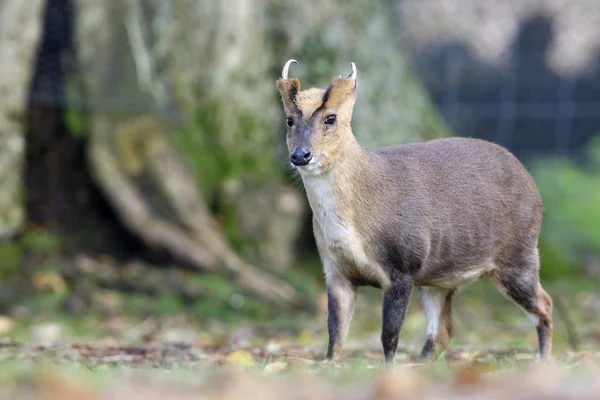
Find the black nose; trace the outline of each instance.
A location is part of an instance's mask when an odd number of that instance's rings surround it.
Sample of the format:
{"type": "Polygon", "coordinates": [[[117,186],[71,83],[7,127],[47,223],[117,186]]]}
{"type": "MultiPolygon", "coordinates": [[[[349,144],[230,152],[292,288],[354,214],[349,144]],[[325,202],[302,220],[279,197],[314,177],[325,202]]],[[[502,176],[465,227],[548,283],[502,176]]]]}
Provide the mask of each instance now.
{"type": "Polygon", "coordinates": [[[299,166],[305,165],[309,163],[312,158],[312,153],[308,150],[302,147],[299,147],[294,149],[290,155],[290,160],[294,165],[299,166]]]}

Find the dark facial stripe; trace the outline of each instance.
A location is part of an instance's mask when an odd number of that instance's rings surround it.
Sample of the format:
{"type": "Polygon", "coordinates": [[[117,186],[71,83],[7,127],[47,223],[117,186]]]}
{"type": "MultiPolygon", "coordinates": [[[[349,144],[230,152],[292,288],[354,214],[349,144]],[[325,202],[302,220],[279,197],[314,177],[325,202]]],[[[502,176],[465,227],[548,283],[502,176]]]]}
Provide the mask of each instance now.
{"type": "Polygon", "coordinates": [[[289,110],[291,111],[295,111],[296,117],[299,122],[302,118],[302,114],[301,110],[297,107],[295,102],[297,95],[298,92],[296,87],[292,86],[289,91],[288,93],[288,97],[291,103],[294,105],[293,110],[289,110]]]}
{"type": "Polygon", "coordinates": [[[322,104],[315,110],[311,116],[311,118],[320,111],[322,111],[325,107],[326,103],[328,100],[329,95],[332,88],[332,85],[330,85],[325,92],[322,98],[322,104]]]}
{"type": "Polygon", "coordinates": [[[331,83],[330,85],[325,92],[322,99],[322,103],[323,105],[327,102],[330,92],[332,88],[332,87],[331,83]]]}
{"type": "Polygon", "coordinates": [[[297,89],[295,86],[291,86],[290,90],[289,91],[288,96],[291,102],[294,103],[297,95],[297,89]]]}

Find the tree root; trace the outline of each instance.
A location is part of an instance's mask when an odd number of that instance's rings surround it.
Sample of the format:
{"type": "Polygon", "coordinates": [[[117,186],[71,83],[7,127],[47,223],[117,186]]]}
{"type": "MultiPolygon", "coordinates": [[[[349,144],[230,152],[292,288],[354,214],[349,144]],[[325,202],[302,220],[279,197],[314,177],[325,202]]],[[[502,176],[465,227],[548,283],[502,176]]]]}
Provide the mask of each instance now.
{"type": "Polygon", "coordinates": [[[162,126],[154,117],[148,116],[129,118],[122,123],[114,122],[112,116],[96,114],[92,117],[92,130],[89,145],[89,163],[95,179],[124,225],[150,247],[166,250],[177,259],[197,270],[226,273],[242,290],[283,307],[298,306],[312,307],[312,303],[295,288],[287,282],[242,260],[231,248],[213,220],[198,191],[196,182],[176,151],[169,144],[162,126]],[[139,181],[148,181],[153,188],[152,194],[159,193],[160,200],[158,206],[144,194],[139,181]],[[119,143],[129,143],[120,147],[119,143]]]}

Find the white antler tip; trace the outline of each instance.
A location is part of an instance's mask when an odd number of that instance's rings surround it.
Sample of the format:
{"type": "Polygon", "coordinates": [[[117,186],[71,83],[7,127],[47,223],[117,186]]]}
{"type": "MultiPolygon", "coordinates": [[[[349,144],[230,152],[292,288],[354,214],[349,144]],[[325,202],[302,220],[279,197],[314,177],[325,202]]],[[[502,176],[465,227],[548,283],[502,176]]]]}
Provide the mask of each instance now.
{"type": "Polygon", "coordinates": [[[357,71],[356,66],[354,62],[351,62],[351,74],[349,76],[350,79],[356,80],[357,75],[357,71]]]}
{"type": "Polygon", "coordinates": [[[282,72],[282,77],[283,79],[287,79],[288,77],[288,72],[290,67],[292,63],[298,64],[298,62],[294,59],[290,59],[284,64],[282,72]]]}

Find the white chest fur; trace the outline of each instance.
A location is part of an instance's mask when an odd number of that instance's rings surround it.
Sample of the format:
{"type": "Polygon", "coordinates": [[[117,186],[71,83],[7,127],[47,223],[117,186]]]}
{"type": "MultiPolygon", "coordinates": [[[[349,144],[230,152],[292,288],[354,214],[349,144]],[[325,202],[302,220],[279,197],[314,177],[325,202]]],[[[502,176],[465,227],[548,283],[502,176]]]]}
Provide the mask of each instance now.
{"type": "Polygon", "coordinates": [[[367,243],[365,243],[360,232],[355,227],[352,220],[350,210],[344,209],[343,203],[339,198],[339,194],[334,193],[331,174],[327,173],[317,175],[303,176],[303,180],[314,216],[318,223],[323,238],[322,248],[327,252],[323,260],[324,272],[328,278],[341,274],[347,277],[360,277],[367,280],[377,282],[382,286],[386,286],[388,281],[387,276],[379,264],[370,254],[367,243]]]}
{"type": "Polygon", "coordinates": [[[333,192],[330,175],[328,173],[315,176],[303,177],[304,182],[313,214],[318,221],[327,246],[332,250],[339,249],[350,246],[356,241],[353,227],[347,212],[342,209],[339,199],[336,198],[333,192]]]}

